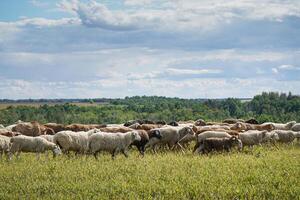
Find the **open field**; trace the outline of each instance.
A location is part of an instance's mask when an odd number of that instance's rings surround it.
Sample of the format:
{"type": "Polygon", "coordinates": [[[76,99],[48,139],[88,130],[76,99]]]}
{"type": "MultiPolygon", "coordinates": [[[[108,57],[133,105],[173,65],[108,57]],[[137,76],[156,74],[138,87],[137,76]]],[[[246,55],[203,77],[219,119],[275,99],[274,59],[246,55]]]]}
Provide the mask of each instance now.
{"type": "Polygon", "coordinates": [[[37,198],[48,199],[122,199],[204,199],[300,199],[300,148],[298,144],[292,146],[280,145],[279,150],[273,147],[255,147],[254,150],[247,149],[240,153],[236,152],[203,156],[193,155],[190,151],[186,154],[170,152],[160,153],[156,155],[148,153],[144,158],[140,157],[136,151],[131,151],[128,159],[121,155],[117,156],[116,160],[112,160],[109,155],[101,155],[98,162],[92,157],[69,158],[62,156],[54,160],[45,161],[45,156],[38,162],[33,154],[22,154],[19,160],[15,159],[9,163],[4,160],[0,162],[0,178],[1,182],[0,193],[0,199],[33,199],[37,198]]]}

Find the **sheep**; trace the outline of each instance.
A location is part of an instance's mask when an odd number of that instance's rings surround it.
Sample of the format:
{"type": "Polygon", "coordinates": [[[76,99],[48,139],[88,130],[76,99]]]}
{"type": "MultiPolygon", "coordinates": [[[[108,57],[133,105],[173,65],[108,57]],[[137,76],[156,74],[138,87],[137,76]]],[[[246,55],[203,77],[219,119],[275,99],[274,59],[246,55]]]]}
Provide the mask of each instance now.
{"type": "Polygon", "coordinates": [[[31,136],[37,136],[45,134],[49,134],[54,135],[55,133],[53,129],[45,127],[46,126],[42,125],[35,121],[31,122],[23,122],[16,124],[17,125],[12,128],[12,131],[19,132],[24,135],[31,136]]]}
{"type": "Polygon", "coordinates": [[[100,131],[105,132],[112,132],[116,133],[119,132],[124,133],[129,132],[134,130],[130,128],[125,126],[120,126],[118,127],[108,127],[100,128],[100,131]]]}
{"type": "Polygon", "coordinates": [[[231,138],[232,136],[226,132],[224,131],[206,131],[202,133],[200,133],[197,137],[197,141],[195,146],[194,147],[193,152],[198,151],[200,150],[198,149],[202,149],[201,148],[202,141],[208,138],[231,138]]]}
{"type": "Polygon", "coordinates": [[[252,124],[259,124],[259,123],[256,119],[252,118],[247,120],[246,119],[245,123],[252,124]]]}
{"type": "Polygon", "coordinates": [[[13,155],[16,153],[18,158],[21,152],[35,152],[38,160],[40,159],[40,153],[43,153],[48,150],[52,150],[53,154],[53,157],[62,153],[61,152],[60,147],[55,144],[46,140],[46,139],[39,137],[34,137],[22,135],[21,135],[11,138],[10,143],[11,147],[9,153],[9,159],[11,160],[13,155]]]}
{"type": "Polygon", "coordinates": [[[65,128],[65,130],[68,130],[76,132],[83,131],[87,131],[97,128],[95,129],[105,128],[106,126],[107,125],[99,124],[88,124],[90,125],[82,124],[70,124],[72,125],[67,125],[65,128]]]}
{"type": "Polygon", "coordinates": [[[261,143],[264,143],[270,141],[274,141],[276,137],[272,132],[263,131],[253,130],[248,130],[250,131],[243,132],[239,134],[239,140],[240,138],[244,146],[248,146],[253,147],[253,145],[261,145],[261,143]]]}
{"type": "Polygon", "coordinates": [[[194,125],[197,126],[206,126],[207,125],[205,121],[203,119],[199,119],[195,121],[194,125]]]}
{"type": "Polygon", "coordinates": [[[239,132],[243,131],[254,130],[265,131],[263,130],[271,131],[275,129],[275,126],[272,124],[263,124],[259,125],[255,124],[251,124],[239,122],[238,122],[234,124],[230,127],[231,130],[235,130],[239,132]]]}
{"type": "Polygon", "coordinates": [[[53,140],[54,136],[55,135],[41,135],[37,137],[41,137],[45,139],[50,142],[54,143],[54,138],[53,140]]]}
{"type": "Polygon", "coordinates": [[[0,129],[0,135],[7,136],[7,137],[11,137],[16,136],[21,134],[17,132],[13,132],[6,129],[0,129]]]}
{"type": "Polygon", "coordinates": [[[10,138],[5,136],[0,135],[0,156],[1,160],[2,158],[3,153],[7,154],[9,152],[10,146],[10,138]]]}
{"type": "Polygon", "coordinates": [[[141,139],[140,135],[135,131],[130,131],[132,132],[122,133],[113,133],[99,132],[94,134],[90,136],[88,141],[89,145],[89,153],[93,154],[96,160],[99,158],[97,156],[99,152],[104,151],[111,153],[112,157],[112,159],[115,159],[115,155],[119,152],[121,151],[127,159],[128,155],[127,151],[129,146],[136,141],[140,141],[141,139]]]}
{"type": "Polygon", "coordinates": [[[62,131],[55,134],[53,138],[53,142],[59,146],[62,150],[63,153],[65,153],[69,154],[69,151],[74,151],[77,156],[78,153],[82,153],[83,154],[88,152],[88,137],[95,133],[100,132],[100,130],[98,129],[93,129],[86,132],[82,131],[78,132],[70,131],[62,131]]]}
{"type": "Polygon", "coordinates": [[[221,151],[226,150],[228,153],[234,145],[238,145],[240,150],[242,148],[242,144],[241,140],[236,137],[237,136],[233,136],[229,138],[207,138],[203,140],[202,139],[201,145],[200,143],[201,149],[198,151],[204,153],[208,153],[212,151],[212,150],[221,151]]]}
{"type": "Polygon", "coordinates": [[[290,121],[292,122],[288,122],[284,124],[283,123],[279,123],[267,122],[263,123],[262,125],[272,124],[274,126],[274,130],[291,130],[291,129],[296,123],[296,121],[290,121]]]}
{"type": "Polygon", "coordinates": [[[173,126],[179,126],[178,122],[174,121],[172,121],[168,123],[168,125],[173,126]]]}
{"type": "Polygon", "coordinates": [[[137,147],[141,155],[144,156],[145,150],[145,146],[149,141],[149,139],[154,138],[161,139],[162,136],[161,136],[159,131],[155,130],[149,131],[149,133],[146,132],[148,131],[142,130],[136,130],[141,138],[141,140],[139,141],[135,141],[130,145],[132,145],[137,147]]]}
{"type": "Polygon", "coordinates": [[[146,146],[147,147],[151,147],[154,152],[156,152],[155,150],[155,146],[158,144],[163,144],[161,145],[167,144],[170,150],[171,149],[172,149],[176,146],[174,145],[178,145],[183,149],[182,145],[180,144],[181,140],[183,140],[188,137],[191,137],[195,135],[195,133],[191,127],[175,127],[167,126],[169,127],[165,127],[154,129],[152,130],[158,130],[160,133],[162,137],[160,140],[156,138],[151,138],[146,146]]]}
{"type": "Polygon", "coordinates": [[[300,123],[297,123],[293,125],[291,129],[293,131],[300,131],[300,123]]]}
{"type": "Polygon", "coordinates": [[[8,131],[14,131],[12,129],[18,124],[24,122],[20,120],[16,121],[18,122],[14,122],[16,123],[5,127],[8,131]]]}
{"type": "Polygon", "coordinates": [[[278,136],[277,141],[283,143],[292,143],[294,140],[298,135],[298,133],[293,131],[281,130],[274,130],[272,133],[276,134],[278,136]]]}
{"type": "Polygon", "coordinates": [[[62,124],[52,123],[51,123],[44,124],[45,127],[50,128],[56,133],[61,131],[65,130],[65,126],[62,124]]]}
{"type": "Polygon", "coordinates": [[[227,119],[223,120],[223,123],[234,124],[238,122],[244,122],[244,120],[240,119],[235,119],[229,118],[231,119],[227,119]]]}

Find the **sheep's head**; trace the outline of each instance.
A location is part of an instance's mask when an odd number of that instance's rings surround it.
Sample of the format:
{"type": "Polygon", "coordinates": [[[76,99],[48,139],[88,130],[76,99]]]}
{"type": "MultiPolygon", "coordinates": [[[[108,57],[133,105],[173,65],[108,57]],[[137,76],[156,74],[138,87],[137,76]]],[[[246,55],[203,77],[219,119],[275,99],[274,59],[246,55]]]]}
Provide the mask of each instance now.
{"type": "Polygon", "coordinates": [[[131,134],[133,142],[134,141],[140,141],[141,139],[140,134],[139,136],[138,132],[133,131],[131,134]]]}
{"type": "Polygon", "coordinates": [[[53,150],[53,155],[54,157],[58,155],[62,154],[62,152],[59,146],[58,145],[54,145],[53,149],[52,152],[53,150]]]}
{"type": "Polygon", "coordinates": [[[159,139],[163,138],[162,137],[162,136],[159,130],[154,130],[153,133],[153,137],[155,137],[159,139]]]}
{"type": "Polygon", "coordinates": [[[242,147],[242,143],[240,139],[239,140],[237,136],[232,136],[230,139],[231,144],[233,145],[237,145],[239,149],[240,150],[241,150],[243,146],[242,147]]]}

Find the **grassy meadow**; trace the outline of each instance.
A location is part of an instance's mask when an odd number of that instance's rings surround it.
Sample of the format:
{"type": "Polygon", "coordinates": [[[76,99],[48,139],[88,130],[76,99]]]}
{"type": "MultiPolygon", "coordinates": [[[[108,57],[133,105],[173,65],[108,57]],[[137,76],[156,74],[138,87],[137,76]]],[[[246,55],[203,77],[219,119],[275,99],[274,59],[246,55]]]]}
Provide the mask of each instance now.
{"type": "Polygon", "coordinates": [[[22,154],[19,160],[14,159],[10,163],[3,159],[0,163],[0,178],[1,182],[0,193],[0,199],[300,199],[300,148],[298,144],[292,146],[280,145],[278,149],[271,147],[256,147],[252,150],[248,148],[242,152],[218,153],[207,156],[192,155],[191,150],[184,154],[180,152],[162,152],[155,154],[148,153],[143,159],[136,150],[131,150],[128,160],[122,155],[118,155],[115,161],[109,155],[105,154],[99,156],[99,162],[92,157],[71,157],[61,156],[55,159],[46,160],[45,156],[38,162],[34,154],[22,154]]]}

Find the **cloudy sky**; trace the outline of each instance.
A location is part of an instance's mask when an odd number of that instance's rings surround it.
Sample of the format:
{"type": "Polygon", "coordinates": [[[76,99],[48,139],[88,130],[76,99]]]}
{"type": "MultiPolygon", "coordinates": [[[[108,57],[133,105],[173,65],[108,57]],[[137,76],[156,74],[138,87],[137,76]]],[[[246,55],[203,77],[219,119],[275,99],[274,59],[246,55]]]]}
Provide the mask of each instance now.
{"type": "Polygon", "coordinates": [[[293,92],[300,95],[300,0],[126,0],[48,0],[0,0],[0,98],[74,98],[119,97],[138,95],[159,95],[175,97],[196,98],[250,97],[263,91],[293,92]]]}

